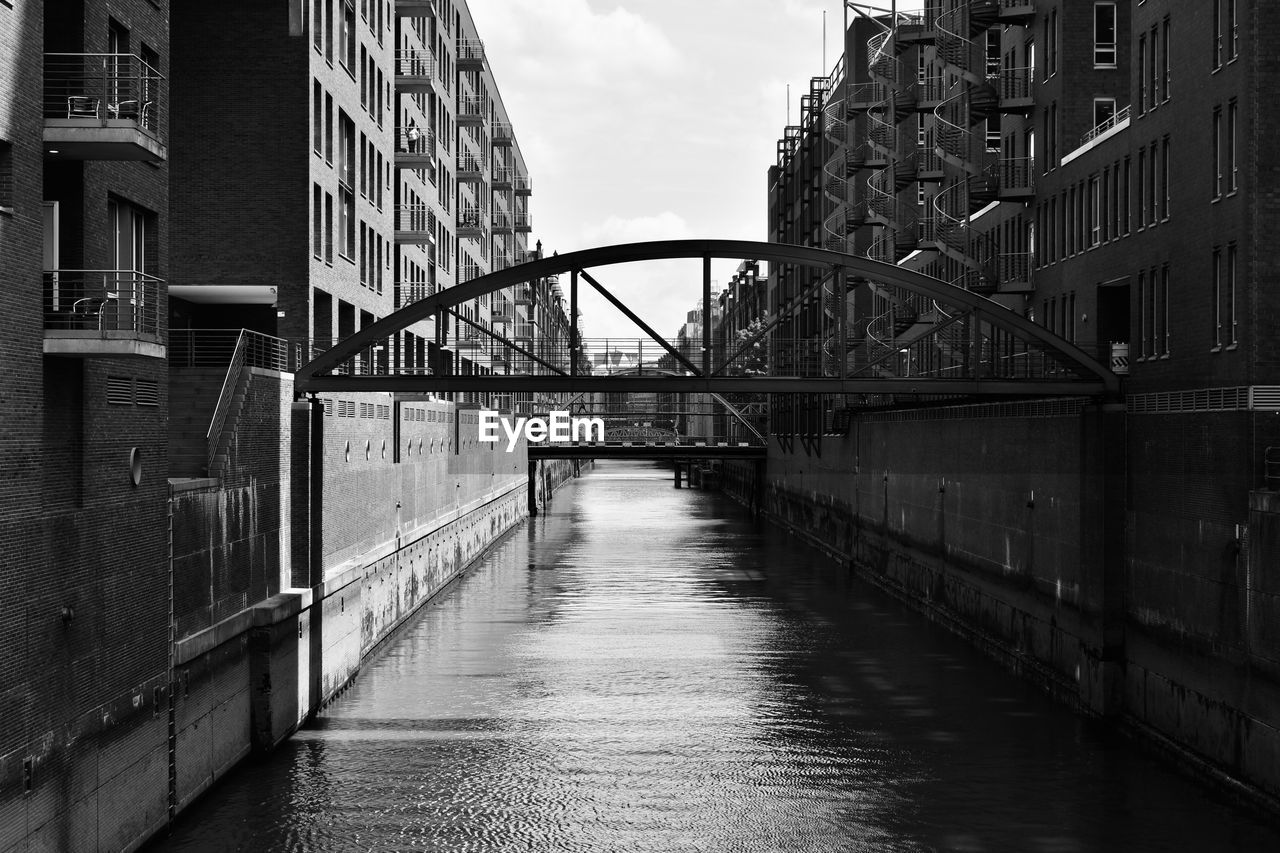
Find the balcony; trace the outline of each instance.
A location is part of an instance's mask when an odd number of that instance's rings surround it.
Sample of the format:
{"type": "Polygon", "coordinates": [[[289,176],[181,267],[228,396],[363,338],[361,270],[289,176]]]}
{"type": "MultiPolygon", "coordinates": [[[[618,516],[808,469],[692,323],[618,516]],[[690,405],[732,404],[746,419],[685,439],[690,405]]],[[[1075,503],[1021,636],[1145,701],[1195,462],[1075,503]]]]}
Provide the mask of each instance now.
{"type": "Polygon", "coordinates": [[[505,299],[498,300],[500,301],[495,301],[491,309],[491,321],[494,323],[512,323],[514,320],[514,308],[511,302],[505,299]]]}
{"type": "Polygon", "coordinates": [[[402,18],[435,18],[436,13],[434,0],[395,0],[395,16],[402,18]]]}
{"type": "Polygon", "coordinates": [[[1027,25],[1034,20],[1036,13],[1034,0],[1000,0],[997,20],[1003,25],[1027,25]]]}
{"type": "Polygon", "coordinates": [[[539,259],[539,253],[535,250],[525,250],[517,251],[515,259],[517,264],[523,264],[532,262],[539,259]]]}
{"type": "Polygon", "coordinates": [[[511,123],[496,121],[492,125],[492,141],[495,146],[511,146],[514,142],[514,135],[511,123]]]}
{"type": "Polygon", "coordinates": [[[533,286],[527,283],[523,283],[516,286],[514,290],[514,302],[518,305],[529,305],[534,303],[534,293],[533,286]]]}
{"type": "Polygon", "coordinates": [[[989,81],[998,91],[998,109],[1000,113],[1021,114],[1029,114],[1034,106],[1033,88],[1034,84],[1034,68],[1030,67],[1003,69],[989,81]]]}
{"type": "Polygon", "coordinates": [[[481,212],[478,208],[474,207],[460,209],[457,221],[457,237],[478,240],[485,239],[487,232],[481,212]]]}
{"type": "Polygon", "coordinates": [[[459,158],[457,162],[457,178],[459,182],[468,183],[478,183],[484,178],[484,165],[480,159],[472,155],[468,154],[459,158]]]}
{"type": "Polygon", "coordinates": [[[159,333],[159,305],[162,280],[133,270],[54,270],[44,272],[44,352],[48,355],[84,357],[139,357],[164,358],[167,352],[159,333]]]}
{"type": "Polygon", "coordinates": [[[402,204],[395,207],[395,244],[400,245],[430,245],[434,244],[435,217],[432,211],[425,204],[402,204]]]}
{"type": "Polygon", "coordinates": [[[419,93],[432,91],[436,64],[434,54],[426,50],[405,50],[395,52],[395,89],[400,92],[419,93]]]}
{"type": "Polygon", "coordinates": [[[159,161],[167,159],[167,149],[162,132],[167,107],[164,78],[139,57],[131,54],[81,54],[49,53],[44,56],[43,134],[45,155],[51,158],[69,160],[159,161]]]}
{"type": "Polygon", "coordinates": [[[475,126],[482,125],[486,116],[486,112],[484,100],[480,98],[461,98],[458,103],[457,121],[460,126],[475,126]]]}
{"type": "Polygon", "coordinates": [[[1034,195],[1034,184],[1033,179],[1034,159],[1027,157],[1001,158],[998,162],[998,175],[999,179],[998,198],[1003,201],[1030,201],[1034,195]]]}
{"type": "Polygon", "coordinates": [[[516,194],[527,196],[531,194],[532,190],[531,183],[531,179],[528,175],[517,172],[513,177],[513,187],[516,194]]]}
{"type": "Polygon", "coordinates": [[[395,128],[396,138],[395,165],[397,169],[434,169],[436,161],[436,145],[434,133],[429,129],[420,128],[415,125],[395,128]]]}
{"type": "Polygon", "coordinates": [[[486,342],[486,337],[478,330],[469,326],[465,326],[456,332],[453,339],[452,346],[457,349],[477,350],[483,348],[486,342]]]}
{"type": "Polygon", "coordinates": [[[493,188],[496,190],[509,190],[513,189],[514,171],[511,167],[504,167],[495,170],[493,174],[493,188]]]}
{"type": "Polygon", "coordinates": [[[513,229],[513,218],[511,214],[505,211],[497,210],[493,210],[491,217],[492,228],[495,233],[511,233],[513,229]]]}
{"type": "Polygon", "coordinates": [[[998,290],[1005,293],[1028,293],[1032,291],[1031,272],[1032,255],[1028,253],[1002,253],[996,257],[996,278],[998,290]]]}
{"type": "Polygon", "coordinates": [[[463,263],[459,268],[458,279],[458,283],[462,283],[479,277],[486,273],[479,264],[472,262],[463,263]]]}
{"type": "Polygon", "coordinates": [[[532,229],[531,221],[531,217],[529,213],[521,213],[519,212],[514,215],[514,221],[515,231],[519,233],[530,233],[532,229]]]}
{"type": "Polygon", "coordinates": [[[477,40],[458,40],[457,45],[457,64],[460,69],[478,70],[484,67],[485,60],[485,51],[483,41],[477,40]]]}

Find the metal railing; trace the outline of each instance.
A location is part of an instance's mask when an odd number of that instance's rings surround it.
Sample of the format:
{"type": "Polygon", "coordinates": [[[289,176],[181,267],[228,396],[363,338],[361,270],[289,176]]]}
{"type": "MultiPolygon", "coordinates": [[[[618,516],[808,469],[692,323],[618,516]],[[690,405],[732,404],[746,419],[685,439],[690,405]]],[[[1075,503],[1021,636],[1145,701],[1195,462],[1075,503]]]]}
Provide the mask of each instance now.
{"type": "Polygon", "coordinates": [[[991,82],[993,86],[997,91],[1001,100],[1028,99],[1033,98],[1034,74],[1034,67],[1004,68],[998,75],[993,75],[991,82]]]}
{"type": "Polygon", "coordinates": [[[472,97],[470,98],[461,98],[458,102],[458,117],[459,121],[470,120],[483,120],[486,112],[484,99],[472,97]]]}
{"type": "Polygon", "coordinates": [[[159,338],[159,299],[162,280],[135,270],[60,270],[44,271],[44,328],[48,330],[97,332],[102,336],[122,332],[159,338]]]}
{"type": "Polygon", "coordinates": [[[496,231],[510,231],[513,227],[513,219],[512,214],[501,210],[494,210],[491,214],[491,222],[492,228],[496,231]]]}
{"type": "Polygon", "coordinates": [[[238,337],[207,434],[208,470],[213,475],[217,457],[221,448],[223,430],[242,381],[245,365],[245,337],[244,332],[238,337]]]}
{"type": "Polygon", "coordinates": [[[530,176],[517,171],[514,175],[512,182],[514,190],[518,193],[530,193],[532,190],[532,184],[530,176]]]}
{"type": "Polygon", "coordinates": [[[1001,190],[1033,190],[1034,159],[1030,157],[1016,157],[1014,158],[1001,158],[997,164],[999,183],[1001,190]]]}
{"type": "Polygon", "coordinates": [[[492,133],[492,137],[494,144],[511,144],[514,140],[514,136],[512,123],[503,121],[494,121],[491,127],[492,133]]]}
{"type": "Polygon", "coordinates": [[[457,55],[459,63],[468,63],[483,62],[485,59],[485,50],[483,41],[478,39],[470,40],[464,40],[460,39],[457,43],[457,55]]]}
{"type": "Polygon", "coordinates": [[[436,149],[435,135],[432,129],[413,126],[395,127],[396,141],[396,151],[412,154],[434,156],[436,149]]]}
{"type": "Polygon", "coordinates": [[[399,232],[423,232],[434,235],[436,222],[434,213],[427,204],[402,204],[395,207],[395,230],[399,232]]]}
{"type": "Polygon", "coordinates": [[[531,215],[527,213],[519,212],[514,215],[514,226],[517,231],[527,231],[531,230],[531,215]]]}
{"type": "Polygon", "coordinates": [[[150,64],[134,54],[74,53],[46,53],[44,57],[44,119],[72,126],[83,125],[113,126],[120,123],[131,125],[153,136],[158,136],[166,105],[165,80],[150,64]]]}
{"type": "Polygon", "coordinates": [[[171,367],[190,367],[223,368],[230,364],[237,346],[243,344],[245,366],[262,368],[284,372],[293,372],[303,363],[304,349],[302,344],[250,330],[229,328],[225,329],[169,329],[168,358],[171,367]]]}
{"type": "Polygon", "coordinates": [[[1002,253],[997,256],[996,271],[997,278],[1000,283],[1025,282],[1030,282],[1030,272],[1033,255],[1027,252],[1019,253],[1002,253]]]}
{"type": "Polygon", "coordinates": [[[1125,106],[1109,118],[1084,134],[1081,139],[1081,146],[1085,145],[1123,122],[1127,121],[1130,116],[1130,106],[1125,106]]]}
{"type": "Polygon", "coordinates": [[[397,50],[395,54],[395,75],[399,77],[433,77],[435,72],[436,62],[434,53],[428,50],[397,50]]]}

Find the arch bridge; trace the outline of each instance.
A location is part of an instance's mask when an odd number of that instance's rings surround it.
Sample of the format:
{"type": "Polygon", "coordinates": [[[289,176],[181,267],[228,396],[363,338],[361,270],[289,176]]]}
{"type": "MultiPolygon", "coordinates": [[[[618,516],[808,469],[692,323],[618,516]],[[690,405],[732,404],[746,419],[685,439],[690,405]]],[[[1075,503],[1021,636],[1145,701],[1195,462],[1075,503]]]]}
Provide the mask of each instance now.
{"type": "Polygon", "coordinates": [[[855,400],[907,394],[916,399],[1071,396],[1115,397],[1119,379],[1094,357],[1039,325],[984,296],[894,265],[811,247],[749,241],[683,240],[615,245],[542,258],[474,278],[411,303],[318,354],[294,376],[298,392],[367,392],[511,394],[552,395],[545,399],[611,399],[610,395],[650,395],[659,408],[668,395],[707,395],[746,406],[772,395],[852,395],[855,400]],[[689,258],[702,261],[701,304],[712,305],[712,259],[750,260],[769,263],[772,298],[767,312],[721,335],[702,322],[699,339],[666,339],[639,316],[647,294],[637,292],[625,301],[604,285],[598,267],[689,258]],[[519,304],[520,289],[536,282],[559,281],[568,276],[565,328],[558,337],[530,338],[513,323],[476,321],[462,307],[484,297],[519,304]],[[636,324],[642,335],[625,345],[637,355],[621,359],[618,340],[602,343],[582,336],[578,321],[579,290],[591,287],[636,324]],[[403,331],[434,319],[431,365],[409,366],[385,355],[403,331]]]}

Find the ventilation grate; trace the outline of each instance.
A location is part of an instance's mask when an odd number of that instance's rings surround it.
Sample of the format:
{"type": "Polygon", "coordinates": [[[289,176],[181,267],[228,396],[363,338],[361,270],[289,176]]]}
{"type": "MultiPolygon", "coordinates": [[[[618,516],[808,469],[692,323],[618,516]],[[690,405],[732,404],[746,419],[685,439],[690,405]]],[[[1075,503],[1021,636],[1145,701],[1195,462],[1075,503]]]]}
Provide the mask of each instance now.
{"type": "Polygon", "coordinates": [[[138,406],[159,407],[159,388],[157,382],[149,380],[138,379],[136,382],[136,403],[138,406]]]}
{"type": "Polygon", "coordinates": [[[115,405],[133,405],[133,382],[131,378],[109,376],[107,378],[106,394],[108,404],[115,405]]]}

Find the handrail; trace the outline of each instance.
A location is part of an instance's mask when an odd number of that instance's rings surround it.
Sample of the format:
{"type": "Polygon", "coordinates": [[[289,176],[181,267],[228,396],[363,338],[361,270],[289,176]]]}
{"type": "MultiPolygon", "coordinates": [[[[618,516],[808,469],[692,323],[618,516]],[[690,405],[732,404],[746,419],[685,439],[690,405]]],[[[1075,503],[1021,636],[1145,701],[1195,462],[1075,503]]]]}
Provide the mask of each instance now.
{"type": "Polygon", "coordinates": [[[212,472],[221,440],[222,432],[244,370],[247,330],[242,330],[239,337],[219,395],[210,426],[207,432],[209,470],[212,472]]]}
{"type": "Polygon", "coordinates": [[[1130,105],[1126,105],[1125,107],[1119,110],[1109,118],[1084,134],[1081,139],[1081,146],[1087,144],[1094,139],[1130,118],[1130,105]]]}

